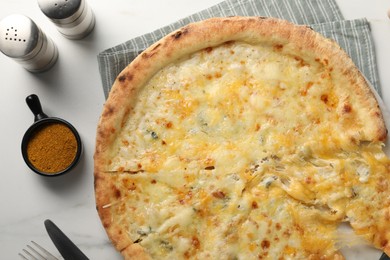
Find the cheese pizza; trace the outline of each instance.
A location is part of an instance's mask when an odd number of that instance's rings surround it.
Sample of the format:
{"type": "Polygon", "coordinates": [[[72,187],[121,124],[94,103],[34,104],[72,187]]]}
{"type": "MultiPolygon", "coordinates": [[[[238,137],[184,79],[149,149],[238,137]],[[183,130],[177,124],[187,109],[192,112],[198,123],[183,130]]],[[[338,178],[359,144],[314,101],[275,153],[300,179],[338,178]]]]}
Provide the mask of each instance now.
{"type": "Polygon", "coordinates": [[[357,235],[374,247],[390,254],[390,220],[389,159],[382,150],[387,133],[382,114],[374,95],[363,77],[346,53],[333,41],[325,38],[308,27],[295,25],[283,20],[259,17],[229,17],[212,19],[190,24],[168,35],[151,46],[142,53],[118,75],[103,110],[97,130],[95,157],[95,188],[97,209],[104,227],[114,246],[127,259],[344,259],[340,249],[344,246],[338,228],[342,223],[349,223],[357,235]]]}

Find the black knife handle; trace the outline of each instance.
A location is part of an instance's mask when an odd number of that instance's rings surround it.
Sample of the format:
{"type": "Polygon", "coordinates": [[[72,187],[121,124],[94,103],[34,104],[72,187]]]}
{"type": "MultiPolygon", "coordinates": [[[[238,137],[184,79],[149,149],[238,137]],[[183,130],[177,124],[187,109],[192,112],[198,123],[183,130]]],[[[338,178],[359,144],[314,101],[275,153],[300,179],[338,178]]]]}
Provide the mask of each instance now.
{"type": "Polygon", "coordinates": [[[383,253],[380,258],[379,260],[390,260],[390,256],[389,258],[385,253],[383,253]]]}
{"type": "Polygon", "coordinates": [[[64,234],[51,220],[48,219],[44,221],[44,223],[45,227],[50,237],[54,244],[61,254],[65,260],[89,260],[87,256],[64,234]]]}

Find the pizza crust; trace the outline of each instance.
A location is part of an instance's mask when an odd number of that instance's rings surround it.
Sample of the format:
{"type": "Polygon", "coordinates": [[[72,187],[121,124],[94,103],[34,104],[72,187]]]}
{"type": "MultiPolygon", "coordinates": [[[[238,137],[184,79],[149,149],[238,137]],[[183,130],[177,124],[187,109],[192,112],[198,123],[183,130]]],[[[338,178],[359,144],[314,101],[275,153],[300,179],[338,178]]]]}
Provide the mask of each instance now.
{"type": "Polygon", "coordinates": [[[123,250],[131,244],[134,243],[127,234],[127,233],[123,231],[123,226],[120,226],[112,222],[112,218],[110,210],[111,202],[112,198],[118,198],[118,191],[113,184],[114,183],[112,174],[96,170],[95,171],[95,193],[97,209],[98,212],[103,225],[116,249],[119,251],[123,250]]]}
{"type": "MultiPolygon", "coordinates": [[[[306,59],[315,59],[328,68],[332,79],[340,85],[349,85],[352,89],[346,89],[338,98],[344,104],[339,106],[338,111],[341,121],[353,110],[366,125],[362,127],[351,122],[346,130],[356,142],[367,141],[384,141],[387,133],[379,106],[371,90],[363,77],[347,54],[333,41],[325,38],[308,27],[295,25],[286,21],[272,18],[256,17],[230,17],[228,18],[214,18],[188,25],[171,33],[148,48],[142,53],[118,75],[106,102],[97,129],[96,146],[94,158],[95,166],[95,189],[97,210],[108,235],[117,249],[128,259],[149,259],[142,247],[132,241],[129,236],[118,223],[113,222],[109,206],[112,198],[116,197],[118,192],[113,185],[114,180],[108,167],[111,156],[111,146],[118,136],[128,117],[132,114],[139,90],[162,68],[169,64],[200,50],[233,41],[245,42],[251,44],[264,44],[281,48],[289,53],[293,53],[304,61],[306,59]],[[361,107],[352,107],[357,103],[361,107]]],[[[383,247],[388,248],[387,244],[383,247]]]]}

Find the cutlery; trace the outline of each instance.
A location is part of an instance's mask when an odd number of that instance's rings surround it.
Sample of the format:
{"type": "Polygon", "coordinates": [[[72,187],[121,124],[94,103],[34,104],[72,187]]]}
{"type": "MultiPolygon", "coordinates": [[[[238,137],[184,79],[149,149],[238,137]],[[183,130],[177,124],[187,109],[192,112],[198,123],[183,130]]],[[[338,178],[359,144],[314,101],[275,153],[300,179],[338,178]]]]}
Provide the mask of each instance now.
{"type": "Polygon", "coordinates": [[[88,258],[69,238],[50,220],[48,219],[44,221],[44,223],[45,227],[51,239],[65,260],[88,260],[88,258]]]}
{"type": "Polygon", "coordinates": [[[380,258],[379,260],[390,260],[390,256],[389,258],[385,253],[383,253],[380,258]]]}
{"type": "Polygon", "coordinates": [[[36,257],[40,257],[40,259],[49,260],[58,260],[57,258],[41,246],[35,242],[33,241],[30,242],[38,249],[36,249],[29,245],[27,245],[27,249],[23,249],[24,254],[22,253],[17,254],[23,259],[29,259],[29,258],[26,257],[30,257],[30,259],[37,259],[36,257]]]}

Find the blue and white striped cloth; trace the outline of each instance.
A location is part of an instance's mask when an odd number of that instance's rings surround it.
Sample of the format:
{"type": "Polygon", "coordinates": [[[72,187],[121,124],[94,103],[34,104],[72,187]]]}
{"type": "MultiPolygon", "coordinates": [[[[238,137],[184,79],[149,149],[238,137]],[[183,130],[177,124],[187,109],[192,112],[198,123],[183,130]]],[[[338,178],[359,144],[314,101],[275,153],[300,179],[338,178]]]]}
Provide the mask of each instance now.
{"type": "Polygon", "coordinates": [[[370,30],[369,22],[364,18],[355,20],[344,20],[339,8],[334,0],[297,0],[293,1],[279,0],[226,0],[216,5],[152,32],[130,40],[102,52],[98,56],[99,67],[105,96],[107,97],[113,83],[118,74],[142,51],[153,43],[172,31],[181,27],[189,23],[212,17],[235,16],[233,15],[246,16],[264,16],[282,18],[298,24],[305,24],[311,26],[313,29],[327,37],[335,40],[350,56],[375,89],[380,93],[379,79],[376,62],[373,42],[370,30]]]}

